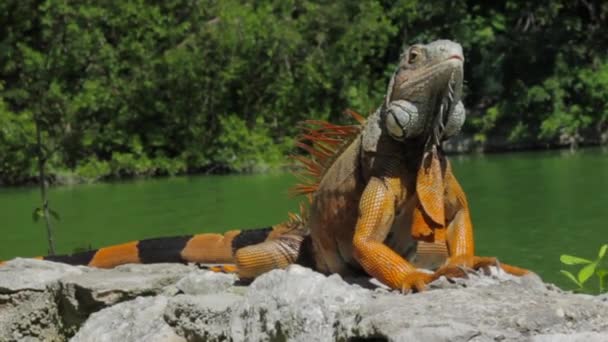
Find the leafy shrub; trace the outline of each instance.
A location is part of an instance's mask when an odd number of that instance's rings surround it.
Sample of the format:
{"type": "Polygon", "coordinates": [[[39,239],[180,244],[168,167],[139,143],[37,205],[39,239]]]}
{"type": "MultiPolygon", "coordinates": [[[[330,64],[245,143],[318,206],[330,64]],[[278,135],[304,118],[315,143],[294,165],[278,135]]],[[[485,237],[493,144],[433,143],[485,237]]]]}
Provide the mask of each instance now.
{"type": "Polygon", "coordinates": [[[591,260],[571,255],[561,255],[560,260],[564,265],[579,265],[581,267],[576,276],[569,271],[561,270],[560,272],[570,280],[577,285],[576,291],[587,292],[591,292],[592,290],[585,286],[589,280],[594,275],[596,275],[598,279],[598,292],[600,293],[608,291],[606,281],[608,278],[608,267],[603,267],[602,263],[608,249],[608,244],[602,245],[595,260],[591,260]]]}
{"type": "Polygon", "coordinates": [[[256,119],[256,129],[252,130],[247,127],[246,122],[235,115],[232,115],[220,118],[220,122],[222,133],[218,139],[212,159],[233,171],[242,172],[257,172],[264,171],[278,166],[283,160],[283,152],[279,145],[275,144],[270,137],[269,129],[264,123],[262,118],[256,119]]]}
{"type": "Polygon", "coordinates": [[[5,183],[19,183],[27,181],[36,176],[36,162],[32,155],[30,148],[34,145],[35,135],[34,124],[29,112],[15,113],[8,110],[6,105],[0,96],[0,184],[5,183]]]}
{"type": "Polygon", "coordinates": [[[108,177],[111,173],[111,168],[109,163],[105,161],[101,161],[96,158],[90,158],[78,164],[75,170],[76,175],[86,182],[92,182],[108,177]]]}
{"type": "Polygon", "coordinates": [[[112,154],[112,158],[110,162],[111,174],[116,177],[148,176],[153,175],[152,161],[145,156],[138,156],[133,153],[128,153],[114,152],[112,154]]]}
{"type": "Polygon", "coordinates": [[[482,1],[382,1],[374,0],[325,2],[321,1],[232,0],[218,1],[124,1],[5,0],[0,2],[0,24],[3,36],[0,52],[0,182],[17,184],[29,181],[35,173],[33,116],[44,122],[43,139],[58,158],[49,161],[49,172],[82,173],[95,178],[104,174],[108,168],[91,160],[109,164],[111,178],[215,170],[250,171],[271,168],[288,150],[298,130],[297,123],[304,119],[322,119],[339,122],[346,107],[366,115],[380,103],[404,45],[444,38],[460,41],[465,51],[465,105],[469,110],[465,133],[473,135],[480,145],[489,146],[496,140],[515,145],[576,141],[579,136],[587,142],[608,137],[608,57],[608,27],[602,20],[608,16],[608,8],[599,1],[502,2],[482,1]]]}

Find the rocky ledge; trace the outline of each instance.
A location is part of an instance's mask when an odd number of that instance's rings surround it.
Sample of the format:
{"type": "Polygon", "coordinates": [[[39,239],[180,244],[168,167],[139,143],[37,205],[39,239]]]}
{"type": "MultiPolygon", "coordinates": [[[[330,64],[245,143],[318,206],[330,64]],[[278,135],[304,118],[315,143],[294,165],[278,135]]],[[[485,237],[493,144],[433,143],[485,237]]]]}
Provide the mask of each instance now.
{"type": "Polygon", "coordinates": [[[218,340],[251,341],[268,340],[323,341],[344,340],[442,341],[608,341],[608,296],[596,297],[564,292],[532,275],[518,279],[493,269],[491,275],[471,274],[468,279],[460,279],[455,282],[439,279],[425,293],[406,295],[392,292],[367,279],[343,279],[336,275],[326,276],[298,266],[270,272],[260,277],[248,286],[238,285],[232,275],[210,273],[191,265],[162,264],[150,265],[128,265],[109,270],[70,266],[36,260],[16,259],[0,267],[0,341],[211,341],[218,340]]]}

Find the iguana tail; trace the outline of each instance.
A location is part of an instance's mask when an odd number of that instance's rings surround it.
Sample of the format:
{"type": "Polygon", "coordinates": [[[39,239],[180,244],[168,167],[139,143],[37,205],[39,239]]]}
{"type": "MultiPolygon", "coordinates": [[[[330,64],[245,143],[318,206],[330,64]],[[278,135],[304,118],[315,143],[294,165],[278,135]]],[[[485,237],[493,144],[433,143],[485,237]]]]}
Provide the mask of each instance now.
{"type": "Polygon", "coordinates": [[[261,274],[273,269],[284,268],[293,263],[299,263],[310,266],[309,246],[302,248],[308,239],[303,227],[303,223],[294,216],[290,221],[272,226],[263,228],[244,230],[232,230],[222,234],[209,233],[139,240],[88,251],[65,255],[47,256],[34,258],[74,265],[83,265],[101,268],[110,268],[126,264],[137,263],[141,264],[158,263],[194,263],[205,264],[207,269],[218,272],[237,272],[241,278],[254,278],[261,274]]]}
{"type": "Polygon", "coordinates": [[[234,264],[234,254],[237,250],[247,246],[258,244],[270,239],[276,238],[281,232],[277,229],[280,225],[269,227],[245,230],[232,230],[222,234],[209,233],[169,237],[164,237],[133,241],[125,243],[67,255],[60,255],[36,257],[36,259],[46,260],[74,265],[83,265],[101,268],[110,268],[125,264],[136,263],[146,264],[151,263],[177,263],[234,264]]]}

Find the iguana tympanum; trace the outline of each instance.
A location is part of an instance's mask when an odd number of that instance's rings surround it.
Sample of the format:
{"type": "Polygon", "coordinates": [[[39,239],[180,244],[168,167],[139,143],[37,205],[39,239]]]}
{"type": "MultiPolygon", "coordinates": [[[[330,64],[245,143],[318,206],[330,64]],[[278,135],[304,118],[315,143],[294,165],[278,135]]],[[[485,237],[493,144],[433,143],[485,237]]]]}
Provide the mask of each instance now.
{"type": "MultiPolygon", "coordinates": [[[[498,264],[495,258],[475,256],[471,221],[467,200],[441,148],[441,141],[459,132],[465,118],[465,110],[461,101],[464,59],[461,45],[447,40],[439,40],[426,45],[412,45],[402,56],[397,69],[390,80],[384,102],[364,123],[362,117],[352,114],[362,125],[340,126],[318,121],[309,121],[298,145],[309,152],[309,157],[296,156],[309,180],[295,188],[296,193],[306,194],[310,202],[308,208],[283,224],[256,230],[230,231],[224,234],[210,234],[143,240],[67,256],[49,256],[42,259],[101,267],[113,267],[124,263],[187,262],[232,264],[221,269],[236,271],[241,278],[250,279],[270,270],[300,263],[324,273],[336,273],[347,276],[366,273],[392,288],[404,291],[422,291],[426,284],[443,275],[450,277],[462,276],[466,269],[477,269],[498,264]]],[[[522,276],[527,270],[502,264],[503,270],[522,276]]]]}

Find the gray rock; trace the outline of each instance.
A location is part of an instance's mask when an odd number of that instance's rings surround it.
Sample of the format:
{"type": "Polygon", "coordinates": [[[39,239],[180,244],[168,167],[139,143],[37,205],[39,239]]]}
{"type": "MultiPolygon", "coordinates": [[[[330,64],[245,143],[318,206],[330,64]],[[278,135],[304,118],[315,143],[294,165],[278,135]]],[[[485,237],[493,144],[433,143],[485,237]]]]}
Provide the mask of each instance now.
{"type": "MultiPolygon", "coordinates": [[[[240,304],[231,321],[232,335],[235,340],[245,340],[245,337],[256,340],[289,338],[299,340],[332,340],[351,336],[350,331],[356,324],[357,316],[365,302],[372,299],[376,294],[357,285],[350,285],[342,280],[341,276],[333,275],[328,277],[299,266],[293,266],[284,271],[272,271],[262,276],[252,283],[245,296],[244,301],[240,304]]],[[[359,336],[366,337],[373,336],[375,332],[366,330],[358,332],[359,336]]]]}
{"type": "MultiPolygon", "coordinates": [[[[364,306],[360,314],[364,318],[358,326],[383,332],[390,339],[399,340],[466,341],[505,340],[520,340],[528,336],[539,336],[556,333],[569,334],[579,331],[592,331],[599,330],[608,332],[608,322],[601,317],[608,315],[607,309],[591,300],[565,294],[560,291],[548,290],[537,277],[532,275],[520,278],[510,276],[503,273],[495,273],[491,277],[471,275],[469,279],[460,279],[455,282],[463,287],[437,289],[414,295],[392,298],[388,295],[380,297],[364,306]]],[[[431,288],[439,285],[434,283],[431,288]]]]}
{"type": "Polygon", "coordinates": [[[237,279],[236,275],[230,274],[215,273],[201,270],[202,271],[194,271],[189,273],[176,283],[176,286],[182,293],[194,295],[202,295],[222,292],[230,288],[234,284],[237,279]]]}
{"type": "Polygon", "coordinates": [[[54,294],[49,292],[26,290],[22,290],[12,294],[0,294],[0,341],[63,341],[62,324],[61,318],[56,305],[54,294]]]}
{"type": "Polygon", "coordinates": [[[0,267],[0,341],[63,341],[62,320],[55,301],[55,294],[49,290],[49,286],[55,283],[62,277],[66,275],[78,275],[83,274],[83,270],[77,267],[62,264],[30,259],[22,259],[18,258],[10,261],[0,267]]]}
{"type": "Polygon", "coordinates": [[[64,291],[63,296],[81,303],[104,307],[143,295],[155,295],[160,293],[168,286],[176,283],[194,269],[185,265],[157,264],[149,265],[126,265],[111,269],[93,269],[89,272],[78,275],[69,275],[60,279],[61,291],[64,291]]]}
{"type": "Polygon", "coordinates": [[[539,336],[535,336],[531,337],[531,342],[604,342],[608,341],[608,333],[588,332],[581,332],[583,333],[563,334],[548,334],[539,336]]]}
{"type": "Polygon", "coordinates": [[[234,338],[231,328],[231,321],[235,315],[234,308],[238,307],[239,303],[243,300],[242,296],[237,295],[233,293],[220,293],[213,295],[201,295],[197,296],[189,295],[179,295],[171,300],[165,312],[164,318],[167,323],[174,328],[179,335],[186,337],[188,341],[223,341],[229,338],[234,338]]]}
{"type": "Polygon", "coordinates": [[[44,291],[48,285],[67,275],[80,275],[84,272],[83,268],[57,263],[32,259],[15,258],[0,267],[0,294],[5,293],[12,293],[25,290],[44,291]]]}
{"type": "Polygon", "coordinates": [[[81,325],[91,314],[109,306],[141,296],[154,296],[163,293],[166,287],[176,283],[189,272],[194,271],[193,267],[176,264],[151,264],[149,265],[126,265],[111,269],[92,269],[88,272],[78,275],[69,275],[60,279],[53,290],[57,292],[59,307],[63,314],[64,325],[66,330],[73,331],[81,325]]]}
{"type": "Polygon", "coordinates": [[[338,275],[328,277],[294,265],[285,271],[278,270],[267,273],[253,282],[241,299],[231,294],[225,306],[216,303],[223,294],[196,299],[192,297],[183,297],[178,305],[170,305],[165,316],[171,326],[184,326],[183,322],[189,322],[186,336],[191,340],[219,339],[227,335],[236,341],[285,339],[298,341],[361,338],[382,338],[390,340],[467,341],[521,340],[529,337],[560,336],[577,338],[579,333],[600,334],[608,332],[608,308],[595,300],[548,289],[536,276],[519,278],[494,271],[492,276],[471,275],[468,279],[460,279],[454,282],[440,280],[433,284],[430,290],[421,294],[405,295],[380,289],[370,290],[344,282],[338,275]]]}
{"type": "Polygon", "coordinates": [[[144,342],[185,342],[186,340],[175,333],[170,326],[166,324],[162,317],[168,301],[167,297],[162,296],[154,297],[139,297],[133,300],[121,303],[92,314],[87,321],[78,332],[70,341],[75,342],[111,342],[115,341],[132,342],[140,341],[144,342]]]}
{"type": "Polygon", "coordinates": [[[451,280],[442,278],[431,284],[425,293],[405,295],[390,290],[370,278],[343,279],[336,275],[326,276],[298,266],[264,274],[247,287],[234,285],[235,276],[210,273],[191,266],[169,264],[125,266],[110,270],[75,267],[33,260],[15,260],[0,270],[0,341],[64,341],[74,335],[73,341],[154,341],[169,340],[208,341],[229,339],[234,341],[281,340],[299,341],[310,340],[345,340],[361,338],[377,338],[394,341],[412,340],[437,341],[608,341],[608,304],[606,296],[592,296],[568,293],[544,283],[537,276],[515,277],[493,268],[489,275],[470,274],[468,278],[451,280]]]}

